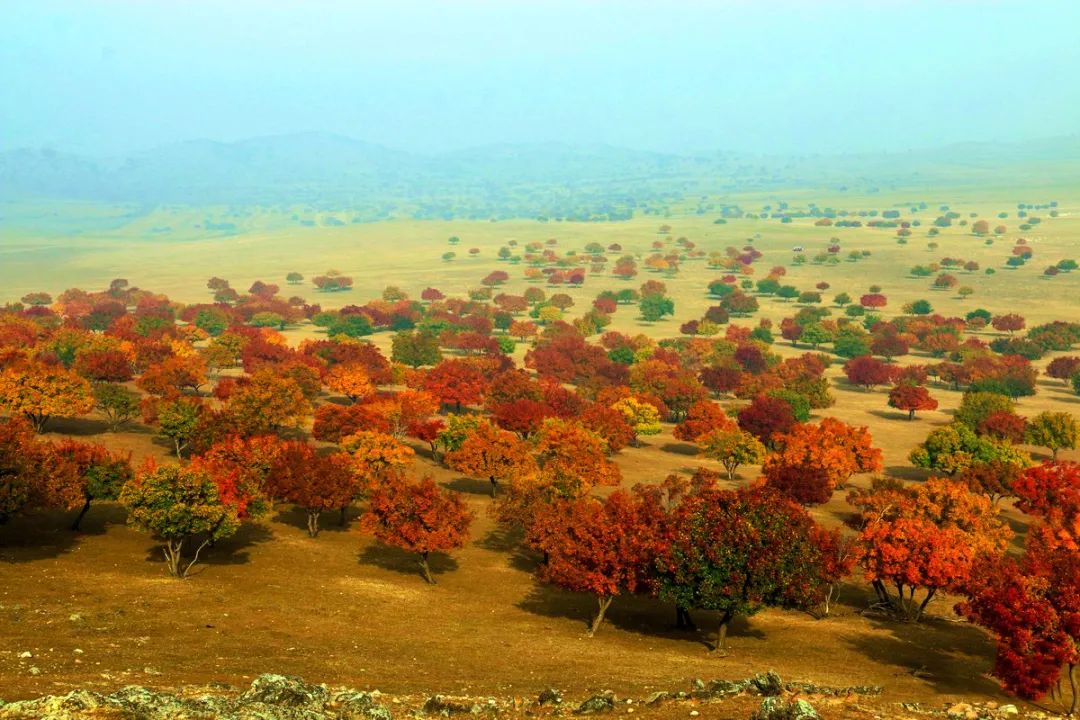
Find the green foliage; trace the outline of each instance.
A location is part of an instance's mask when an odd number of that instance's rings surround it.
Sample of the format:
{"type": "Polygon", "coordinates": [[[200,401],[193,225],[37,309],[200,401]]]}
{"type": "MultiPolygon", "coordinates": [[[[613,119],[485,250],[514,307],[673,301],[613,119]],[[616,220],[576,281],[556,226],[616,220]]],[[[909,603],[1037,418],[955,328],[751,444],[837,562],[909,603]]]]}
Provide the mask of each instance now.
{"type": "Polygon", "coordinates": [[[1045,411],[1033,417],[1028,423],[1025,433],[1025,439],[1029,444],[1049,448],[1055,459],[1060,449],[1075,449],[1080,438],[1080,426],[1072,415],[1066,412],[1059,412],[1045,411]]]}
{"type": "Polygon", "coordinates": [[[110,431],[114,432],[122,425],[138,416],[140,408],[139,396],[121,385],[114,383],[95,383],[93,389],[95,408],[104,415],[110,431]]]}
{"type": "Polygon", "coordinates": [[[435,365],[442,359],[437,336],[430,332],[417,332],[403,331],[396,334],[392,341],[392,360],[416,368],[427,365],[431,366],[435,365]]]}
{"type": "Polygon", "coordinates": [[[975,391],[965,393],[954,417],[955,422],[961,423],[976,432],[988,416],[996,412],[1014,413],[1015,405],[1009,397],[996,393],[975,391]]]}
{"type": "Polygon", "coordinates": [[[988,438],[977,436],[973,430],[963,424],[955,422],[932,431],[924,442],[910,453],[909,458],[913,465],[949,475],[953,475],[966,469],[974,464],[997,462],[1025,467],[1031,463],[1027,454],[1006,443],[996,442],[988,438]]]}
{"type": "Polygon", "coordinates": [[[663,295],[650,295],[642,298],[639,302],[639,307],[642,318],[648,322],[655,322],[661,319],[665,316],[674,314],[674,301],[663,295]]]}
{"type": "Polygon", "coordinates": [[[152,470],[127,483],[120,494],[120,502],[127,509],[129,524],[162,540],[165,545],[165,554],[170,573],[177,577],[184,578],[197,561],[199,552],[208,544],[234,534],[239,526],[236,506],[224,503],[217,486],[206,472],[188,467],[164,466],[152,470]],[[204,538],[191,561],[185,564],[182,557],[185,542],[197,535],[204,538]]]}

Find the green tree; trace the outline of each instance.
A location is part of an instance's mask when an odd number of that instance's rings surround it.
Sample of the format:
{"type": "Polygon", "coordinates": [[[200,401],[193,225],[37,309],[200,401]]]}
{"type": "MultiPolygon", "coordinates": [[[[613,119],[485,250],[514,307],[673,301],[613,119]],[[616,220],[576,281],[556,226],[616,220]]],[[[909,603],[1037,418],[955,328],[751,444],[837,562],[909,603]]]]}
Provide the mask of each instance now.
{"type": "Polygon", "coordinates": [[[674,301],[667,297],[662,295],[649,295],[641,298],[639,306],[642,318],[648,322],[655,322],[661,319],[666,315],[673,315],[674,311],[674,301]]]}
{"type": "Polygon", "coordinates": [[[414,368],[427,365],[436,365],[442,359],[437,336],[428,332],[415,332],[403,331],[396,334],[392,341],[392,358],[395,362],[399,362],[414,368]]]}
{"type": "Polygon", "coordinates": [[[223,503],[218,487],[206,472],[188,467],[162,466],[144,473],[126,484],[120,494],[120,502],[127,509],[129,524],[160,539],[164,545],[163,550],[170,574],[178,578],[185,578],[196,563],[201,552],[208,545],[235,533],[239,526],[236,504],[223,503]],[[184,546],[198,535],[201,539],[190,561],[184,562],[184,546]]]}
{"type": "Polygon", "coordinates": [[[1025,433],[1025,439],[1029,444],[1050,449],[1055,460],[1060,449],[1075,449],[1080,438],[1080,426],[1070,413],[1062,412],[1045,411],[1035,416],[1028,422],[1025,433]]]}
{"type": "Polygon", "coordinates": [[[139,396],[135,393],[116,383],[103,383],[94,383],[93,390],[95,407],[105,418],[110,431],[114,432],[122,425],[138,416],[140,408],[139,396]]]}

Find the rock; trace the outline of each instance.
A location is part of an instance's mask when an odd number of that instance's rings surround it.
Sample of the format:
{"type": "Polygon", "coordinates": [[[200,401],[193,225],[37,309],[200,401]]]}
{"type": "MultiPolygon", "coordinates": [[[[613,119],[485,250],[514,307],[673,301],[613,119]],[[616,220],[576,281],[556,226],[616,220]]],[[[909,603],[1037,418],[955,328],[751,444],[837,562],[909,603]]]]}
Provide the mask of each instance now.
{"type": "Polygon", "coordinates": [[[797,700],[789,703],[776,696],[770,696],[764,698],[758,711],[752,716],[751,720],[821,720],[820,716],[809,702],[802,700],[797,700]]]}
{"type": "Polygon", "coordinates": [[[498,713],[498,708],[494,700],[489,698],[485,704],[478,703],[465,700],[454,699],[441,695],[434,695],[429,698],[423,707],[423,711],[428,714],[440,714],[446,716],[458,714],[468,714],[477,715],[485,712],[492,713],[498,713]]]}
{"type": "Polygon", "coordinates": [[[250,688],[236,700],[242,704],[250,704],[259,703],[282,707],[302,707],[314,705],[323,706],[329,699],[329,693],[324,686],[308,684],[299,678],[265,673],[254,680],[250,688]]]}
{"type": "Polygon", "coordinates": [[[74,613],[68,616],[69,621],[74,622],[79,622],[83,619],[80,613],[74,613]]]}
{"type": "Polygon", "coordinates": [[[341,720],[393,720],[390,711],[378,702],[380,696],[378,692],[361,692],[352,690],[340,692],[333,697],[333,704],[337,709],[341,720]]]}
{"type": "Polygon", "coordinates": [[[609,712],[613,710],[615,702],[613,694],[609,693],[594,696],[586,700],[575,710],[575,714],[583,715],[609,712]]]}
{"type": "Polygon", "coordinates": [[[41,674],[41,670],[37,667],[35,666],[31,666],[28,671],[31,675],[36,676],[41,674]]]}
{"type": "Polygon", "coordinates": [[[537,701],[540,706],[553,705],[560,705],[563,701],[562,696],[558,690],[551,688],[549,688],[542,691],[538,696],[537,701]]]}
{"type": "Polygon", "coordinates": [[[750,684],[762,695],[766,697],[771,697],[780,695],[783,691],[783,684],[778,674],[771,670],[766,673],[753,676],[750,680],[750,684]]]}
{"type": "Polygon", "coordinates": [[[700,715],[699,711],[695,710],[691,710],[689,714],[690,717],[697,717],[700,715]]]}
{"type": "Polygon", "coordinates": [[[1011,716],[1015,716],[1019,714],[1017,706],[1010,704],[1000,706],[997,710],[997,713],[1001,715],[1011,716]]]}
{"type": "Polygon", "coordinates": [[[646,705],[656,705],[671,698],[670,692],[662,691],[651,693],[644,701],[646,705]]]}
{"type": "Polygon", "coordinates": [[[21,659],[28,659],[33,657],[32,653],[29,651],[24,651],[20,653],[19,653],[17,657],[21,659]]]}

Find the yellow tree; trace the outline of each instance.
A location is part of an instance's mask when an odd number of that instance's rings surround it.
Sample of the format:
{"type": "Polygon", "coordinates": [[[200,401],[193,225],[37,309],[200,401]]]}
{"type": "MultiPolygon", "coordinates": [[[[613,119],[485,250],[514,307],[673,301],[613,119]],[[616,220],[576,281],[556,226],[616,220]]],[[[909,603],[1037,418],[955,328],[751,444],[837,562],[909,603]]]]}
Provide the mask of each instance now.
{"type": "Polygon", "coordinates": [[[364,367],[355,363],[336,365],[329,370],[324,379],[326,386],[333,390],[341,393],[354,402],[369,397],[375,393],[375,386],[371,381],[364,367]]]}
{"type": "Polygon", "coordinates": [[[49,418],[55,415],[72,416],[88,413],[93,409],[94,401],[91,384],[75,373],[60,367],[37,362],[27,362],[7,368],[0,375],[0,409],[10,415],[22,415],[30,421],[37,432],[41,432],[49,418]]]}

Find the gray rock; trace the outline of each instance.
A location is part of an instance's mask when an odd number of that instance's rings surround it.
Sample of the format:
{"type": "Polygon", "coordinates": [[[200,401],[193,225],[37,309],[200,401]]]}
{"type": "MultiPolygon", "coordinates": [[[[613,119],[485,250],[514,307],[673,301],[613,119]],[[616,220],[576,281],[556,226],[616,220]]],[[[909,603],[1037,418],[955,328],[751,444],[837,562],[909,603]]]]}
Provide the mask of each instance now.
{"type": "Polygon", "coordinates": [[[758,711],[752,716],[751,720],[821,720],[820,716],[812,706],[806,700],[798,700],[791,702],[786,702],[775,696],[771,696],[764,699],[758,711]]]}
{"type": "Polygon", "coordinates": [[[574,712],[579,715],[584,715],[611,712],[614,708],[615,702],[614,695],[610,693],[603,694],[594,696],[584,701],[574,712]]]}
{"type": "Polygon", "coordinates": [[[259,703],[281,707],[303,707],[317,705],[322,707],[329,699],[329,693],[325,686],[309,684],[299,678],[272,674],[264,674],[255,679],[250,688],[236,700],[242,704],[250,704],[259,703]]]}
{"type": "Polygon", "coordinates": [[[671,694],[665,691],[659,691],[651,694],[643,701],[648,705],[656,705],[671,698],[671,694]]]}
{"type": "Polygon", "coordinates": [[[557,689],[549,688],[542,691],[538,696],[537,701],[540,706],[553,705],[558,705],[562,703],[563,699],[561,694],[557,689]]]}

